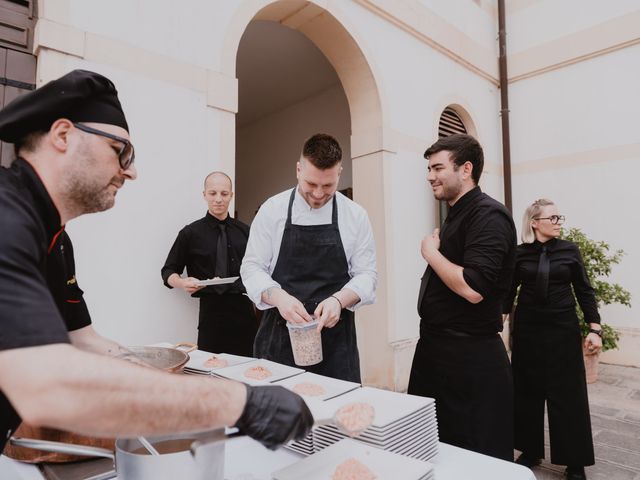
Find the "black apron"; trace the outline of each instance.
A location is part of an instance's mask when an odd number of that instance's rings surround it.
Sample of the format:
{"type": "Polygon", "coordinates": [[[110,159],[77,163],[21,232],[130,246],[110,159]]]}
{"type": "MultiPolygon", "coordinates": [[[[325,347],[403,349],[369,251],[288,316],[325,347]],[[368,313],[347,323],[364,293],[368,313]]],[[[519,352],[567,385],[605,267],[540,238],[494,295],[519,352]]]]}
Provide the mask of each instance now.
{"type": "Polygon", "coordinates": [[[436,399],[436,410],[440,440],[446,443],[508,461],[513,461],[513,390],[510,364],[504,345],[499,335],[483,336],[455,335],[439,332],[422,332],[415,352],[408,389],[408,393],[436,399]]]}
{"type": "Polygon", "coordinates": [[[257,320],[252,302],[247,296],[240,293],[225,293],[221,295],[213,294],[200,297],[200,306],[197,344],[200,350],[216,353],[226,353],[245,356],[253,356],[253,344],[257,328],[257,320]]]}
{"type": "Polygon", "coordinates": [[[515,397],[515,448],[534,458],[544,458],[544,407],[546,401],[548,414],[550,443],[551,463],[572,466],[586,466],[595,464],[584,364],[582,352],[582,338],[575,309],[555,310],[549,308],[518,305],[514,318],[512,361],[515,397]]]}
{"type": "MultiPolygon", "coordinates": [[[[308,313],[312,314],[319,303],[344,287],[350,279],[349,269],[338,226],[338,216],[336,196],[334,195],[332,209],[332,223],[323,225],[294,225],[291,220],[292,208],[297,186],[291,193],[286,221],[278,258],[272,277],[288,293],[302,302],[308,313]]],[[[336,378],[360,383],[360,370],[353,311],[342,309],[339,322],[332,328],[323,328],[322,335],[323,361],[316,365],[304,367],[307,371],[336,378]]],[[[295,367],[292,349],[285,320],[280,315],[277,308],[272,308],[265,311],[254,343],[254,357],[263,358],[295,367]]]]}

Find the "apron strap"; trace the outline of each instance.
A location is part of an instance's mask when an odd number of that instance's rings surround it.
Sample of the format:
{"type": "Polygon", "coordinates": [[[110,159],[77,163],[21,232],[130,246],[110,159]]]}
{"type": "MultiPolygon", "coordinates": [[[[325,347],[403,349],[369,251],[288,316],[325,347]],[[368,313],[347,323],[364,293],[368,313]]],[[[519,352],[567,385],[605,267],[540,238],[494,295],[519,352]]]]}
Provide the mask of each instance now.
{"type": "Polygon", "coordinates": [[[297,187],[296,185],[292,191],[290,197],[288,208],[287,218],[286,222],[285,227],[290,227],[292,224],[292,207],[294,200],[297,187]]]}
{"type": "MultiPolygon", "coordinates": [[[[286,221],[285,228],[292,225],[292,208],[297,188],[297,185],[292,191],[290,197],[288,207],[287,217],[286,221]]],[[[332,225],[337,228],[338,226],[337,196],[335,192],[333,196],[332,207],[332,225]]]]}

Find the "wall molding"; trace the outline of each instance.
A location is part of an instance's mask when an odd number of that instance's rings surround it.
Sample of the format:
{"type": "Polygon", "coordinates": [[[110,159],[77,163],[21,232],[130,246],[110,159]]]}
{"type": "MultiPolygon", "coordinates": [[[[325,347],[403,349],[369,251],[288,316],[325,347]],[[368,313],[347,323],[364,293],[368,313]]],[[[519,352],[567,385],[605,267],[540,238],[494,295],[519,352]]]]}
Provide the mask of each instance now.
{"type": "Polygon", "coordinates": [[[508,56],[509,83],[514,83],[518,81],[559,69],[600,56],[635,45],[640,44],[640,10],[634,13],[621,16],[594,26],[530,48],[508,56]]]}
{"type": "Polygon", "coordinates": [[[640,143],[613,146],[609,146],[602,148],[537,159],[512,164],[512,175],[520,175],[536,173],[541,173],[546,171],[571,168],[575,168],[588,165],[604,163],[609,163],[622,160],[636,160],[640,159],[640,143]]]}
{"type": "Polygon", "coordinates": [[[488,50],[461,31],[417,1],[413,0],[406,3],[395,2],[394,0],[354,0],[355,2],[409,34],[428,45],[467,69],[497,86],[499,82],[498,78],[497,43],[495,53],[488,50]]]}
{"type": "Polygon", "coordinates": [[[40,18],[37,23],[34,41],[34,52],[37,56],[43,49],[49,50],[122,69],[126,71],[148,77],[202,93],[206,95],[206,106],[237,114],[238,106],[238,83],[236,78],[171,58],[112,38],[83,31],[70,26],[40,18]]]}

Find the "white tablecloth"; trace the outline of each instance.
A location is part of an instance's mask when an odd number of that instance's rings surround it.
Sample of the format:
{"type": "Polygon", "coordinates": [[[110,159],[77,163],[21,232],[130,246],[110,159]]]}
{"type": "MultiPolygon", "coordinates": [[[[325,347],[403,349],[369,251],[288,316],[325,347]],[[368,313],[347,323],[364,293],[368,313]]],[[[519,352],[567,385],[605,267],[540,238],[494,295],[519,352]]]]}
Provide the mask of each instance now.
{"type": "MultiPolygon", "coordinates": [[[[524,467],[446,444],[440,443],[439,454],[434,460],[436,480],[536,480],[532,471],[524,467]]],[[[226,446],[225,475],[226,480],[271,480],[271,472],[275,471],[299,460],[303,457],[285,449],[273,452],[263,447],[258,443],[247,438],[240,438],[229,441],[226,446]]],[[[4,456],[0,456],[0,480],[43,480],[37,467],[16,462],[4,456]]],[[[396,480],[401,480],[400,474],[396,480]]]]}

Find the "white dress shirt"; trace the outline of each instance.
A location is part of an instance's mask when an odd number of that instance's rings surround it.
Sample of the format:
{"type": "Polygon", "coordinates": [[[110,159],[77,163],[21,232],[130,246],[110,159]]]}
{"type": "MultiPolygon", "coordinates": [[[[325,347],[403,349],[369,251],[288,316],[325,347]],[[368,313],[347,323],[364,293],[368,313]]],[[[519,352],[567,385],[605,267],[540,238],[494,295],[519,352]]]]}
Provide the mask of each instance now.
{"type": "MultiPolygon", "coordinates": [[[[251,226],[245,255],[242,262],[240,273],[248,295],[260,311],[274,307],[262,301],[261,296],[264,291],[272,287],[281,287],[271,276],[276,266],[286,222],[291,188],[268,199],[260,208],[251,226]]],[[[344,287],[350,289],[358,295],[361,301],[348,309],[352,311],[363,305],[372,304],[375,300],[375,292],[377,281],[375,244],[370,223],[366,210],[340,193],[336,191],[338,216],[338,226],[348,265],[350,280],[344,287]]],[[[299,225],[314,225],[331,224],[333,199],[320,208],[312,209],[300,194],[297,188],[292,208],[292,223],[299,225]]]]}

